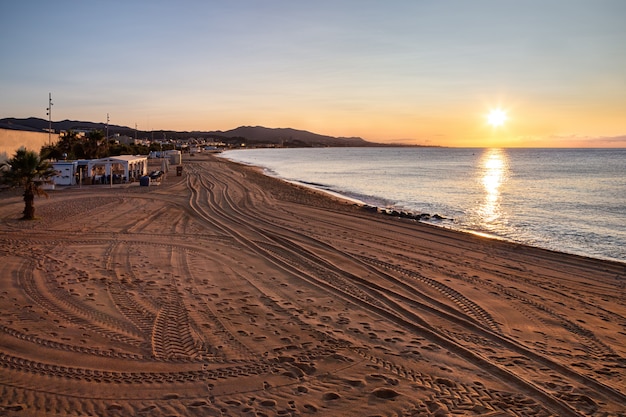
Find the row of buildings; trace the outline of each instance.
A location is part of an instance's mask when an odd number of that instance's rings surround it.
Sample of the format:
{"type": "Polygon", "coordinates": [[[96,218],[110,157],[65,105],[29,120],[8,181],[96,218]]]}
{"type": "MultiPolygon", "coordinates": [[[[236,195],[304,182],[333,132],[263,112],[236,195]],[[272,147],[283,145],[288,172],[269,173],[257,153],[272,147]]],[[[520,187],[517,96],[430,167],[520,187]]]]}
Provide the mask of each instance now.
{"type": "Polygon", "coordinates": [[[133,155],[123,155],[91,160],[59,161],[51,163],[53,167],[58,173],[52,178],[53,184],[61,186],[67,186],[81,184],[93,184],[118,183],[131,182],[139,179],[148,174],[148,158],[145,156],[133,155]]]}
{"type": "MultiPolygon", "coordinates": [[[[57,161],[52,163],[53,167],[58,173],[52,178],[54,185],[65,186],[83,184],[102,184],[123,183],[139,181],[144,176],[148,175],[148,161],[149,157],[144,155],[121,155],[97,159],[87,160],[63,161],[57,161]]],[[[161,170],[167,172],[169,165],[180,165],[182,162],[182,156],[180,151],[174,150],[165,151],[160,155],[161,165],[161,170]]]]}
{"type": "MultiPolygon", "coordinates": [[[[186,141],[176,141],[137,139],[125,135],[115,134],[106,139],[109,141],[124,144],[138,144],[148,146],[154,143],[164,145],[173,145],[178,149],[151,152],[147,155],[123,155],[91,160],[75,160],[69,161],[61,160],[51,163],[58,174],[52,178],[54,185],[65,186],[84,184],[98,184],[121,183],[138,181],[148,174],[148,159],[157,158],[161,160],[161,171],[166,172],[170,165],[182,165],[182,152],[192,154],[206,152],[219,152],[225,144],[218,142],[212,142],[191,138],[186,141]]],[[[0,123],[0,163],[6,161],[20,146],[36,151],[46,145],[50,145],[58,142],[66,132],[55,133],[38,131],[11,124],[0,123]]],[[[80,137],[85,137],[89,130],[73,130],[80,137]]]]}

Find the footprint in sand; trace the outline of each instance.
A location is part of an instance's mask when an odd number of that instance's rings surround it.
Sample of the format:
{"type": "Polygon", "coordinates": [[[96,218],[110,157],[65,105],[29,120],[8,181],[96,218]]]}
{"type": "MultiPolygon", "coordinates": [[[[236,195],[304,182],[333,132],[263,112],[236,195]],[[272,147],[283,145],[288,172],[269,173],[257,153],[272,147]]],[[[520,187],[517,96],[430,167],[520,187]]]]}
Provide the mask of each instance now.
{"type": "Polygon", "coordinates": [[[334,392],[329,392],[324,394],[323,393],[322,399],[326,401],[332,401],[340,398],[342,397],[338,394],[334,392]]]}
{"type": "Polygon", "coordinates": [[[377,398],[382,399],[393,399],[399,396],[400,394],[396,391],[391,389],[385,388],[378,388],[372,392],[372,395],[377,398]]]}

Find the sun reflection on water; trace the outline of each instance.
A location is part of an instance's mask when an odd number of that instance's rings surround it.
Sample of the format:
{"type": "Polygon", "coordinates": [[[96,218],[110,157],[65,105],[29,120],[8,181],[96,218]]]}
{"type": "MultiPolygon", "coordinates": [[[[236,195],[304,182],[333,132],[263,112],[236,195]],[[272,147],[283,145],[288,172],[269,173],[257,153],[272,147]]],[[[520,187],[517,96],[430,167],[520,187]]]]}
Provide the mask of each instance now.
{"type": "Polygon", "coordinates": [[[504,149],[487,149],[483,155],[480,163],[482,174],[481,181],[485,192],[484,199],[479,211],[483,222],[487,225],[496,222],[502,215],[502,211],[500,206],[501,198],[501,186],[507,180],[508,174],[508,158],[504,149]]]}

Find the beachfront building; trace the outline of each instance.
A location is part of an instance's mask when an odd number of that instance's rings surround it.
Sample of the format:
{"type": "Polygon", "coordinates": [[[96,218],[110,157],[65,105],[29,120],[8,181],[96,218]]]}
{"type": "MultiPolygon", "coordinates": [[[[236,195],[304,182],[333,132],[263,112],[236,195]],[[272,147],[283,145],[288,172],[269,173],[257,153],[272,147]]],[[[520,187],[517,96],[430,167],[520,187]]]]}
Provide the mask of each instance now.
{"type": "Polygon", "coordinates": [[[147,156],[131,155],[121,155],[87,161],[87,174],[91,179],[91,184],[104,183],[121,183],[129,181],[138,181],[141,177],[146,175],[148,171],[148,160],[147,156]]]}
{"type": "Polygon", "coordinates": [[[24,147],[29,150],[34,150],[38,152],[43,146],[57,143],[59,139],[59,135],[51,132],[44,132],[13,125],[9,123],[0,123],[0,164],[12,157],[19,148],[24,147]]]}
{"type": "Polygon", "coordinates": [[[178,150],[167,150],[163,151],[150,151],[148,158],[155,159],[159,158],[168,160],[169,164],[178,165],[182,164],[182,152],[178,150]]]}
{"type": "Polygon", "coordinates": [[[58,173],[51,178],[54,184],[55,185],[59,185],[66,186],[73,185],[77,184],[76,173],[77,175],[77,161],[61,161],[57,162],[53,162],[52,165],[53,169],[58,173]]]}

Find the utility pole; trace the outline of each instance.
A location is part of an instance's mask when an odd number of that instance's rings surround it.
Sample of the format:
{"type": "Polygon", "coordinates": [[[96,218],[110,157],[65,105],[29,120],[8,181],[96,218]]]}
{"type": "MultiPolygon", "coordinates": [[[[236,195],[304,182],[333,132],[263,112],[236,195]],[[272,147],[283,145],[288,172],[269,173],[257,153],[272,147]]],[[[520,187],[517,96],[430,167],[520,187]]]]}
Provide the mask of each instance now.
{"type": "Polygon", "coordinates": [[[48,130],[49,136],[49,146],[51,146],[51,134],[52,130],[51,119],[52,107],[53,103],[52,102],[51,93],[49,93],[49,105],[47,109],[47,114],[49,118],[49,126],[48,130]]]}
{"type": "Polygon", "coordinates": [[[109,117],[109,113],[107,113],[107,117],[106,130],[106,141],[108,145],[109,135],[109,121],[110,121],[109,117]]]}

